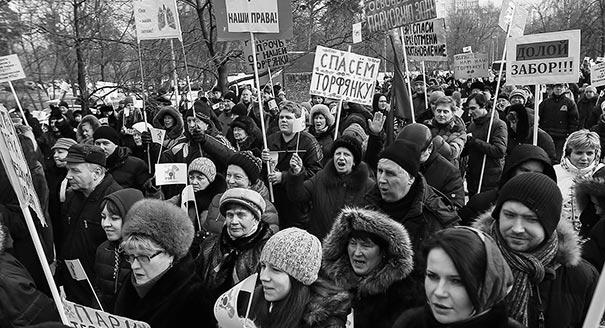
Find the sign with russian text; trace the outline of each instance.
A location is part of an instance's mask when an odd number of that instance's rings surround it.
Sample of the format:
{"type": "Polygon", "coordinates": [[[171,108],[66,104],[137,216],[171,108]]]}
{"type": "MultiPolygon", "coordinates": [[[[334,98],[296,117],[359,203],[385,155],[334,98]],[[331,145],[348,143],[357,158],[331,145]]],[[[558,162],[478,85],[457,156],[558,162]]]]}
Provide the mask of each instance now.
{"type": "Polygon", "coordinates": [[[0,158],[10,182],[22,208],[25,210],[33,209],[41,223],[45,227],[47,226],[45,217],[37,194],[33,185],[31,173],[27,164],[19,139],[8,112],[5,107],[0,104],[0,158]]]}
{"type": "Polygon", "coordinates": [[[375,58],[363,56],[349,52],[318,46],[317,47],[314,62],[313,73],[311,81],[310,94],[335,99],[342,99],[345,101],[367,105],[371,105],[375,87],[375,82],[378,76],[380,60],[375,58]]]}
{"type": "Polygon", "coordinates": [[[467,79],[476,78],[489,77],[489,64],[488,59],[486,54],[478,53],[466,53],[454,55],[454,75],[456,79],[467,79]]]}
{"type": "Polygon", "coordinates": [[[405,46],[408,59],[422,61],[447,61],[446,44],[445,19],[440,18],[426,21],[406,25],[403,29],[405,46]]]}
{"type": "MultiPolygon", "coordinates": [[[[261,33],[255,34],[255,39],[265,39],[288,40],[293,38],[293,25],[292,12],[296,9],[292,7],[291,1],[277,1],[279,33],[261,33]]],[[[226,6],[226,2],[231,0],[212,1],[213,3],[216,21],[217,41],[226,41],[249,40],[251,35],[247,32],[231,32],[228,28],[228,18],[226,6]]]]}
{"type": "Polygon", "coordinates": [[[227,30],[230,32],[248,32],[271,33],[279,33],[279,22],[278,5],[277,0],[224,0],[227,14],[227,30]]]}
{"type": "Polygon", "coordinates": [[[99,328],[150,328],[149,324],[141,321],[137,321],[98,310],[62,299],[62,301],[65,311],[66,316],[70,324],[76,327],[99,328]]]}
{"type": "Polygon", "coordinates": [[[435,0],[367,0],[365,3],[365,13],[369,32],[372,33],[380,31],[387,31],[399,27],[422,21],[433,19],[437,17],[435,0]]]}
{"type": "Polygon", "coordinates": [[[178,8],[175,0],[133,0],[134,15],[135,21],[137,41],[146,40],[176,38],[180,40],[182,39],[178,8]]]}
{"type": "Polygon", "coordinates": [[[605,84],[605,63],[600,63],[593,65],[591,68],[591,85],[595,87],[604,86],[605,84]]]}
{"type": "Polygon", "coordinates": [[[22,79],[26,77],[18,56],[15,54],[11,55],[5,56],[0,56],[0,83],[5,82],[22,79]]]}
{"type": "Polygon", "coordinates": [[[507,43],[507,70],[506,78],[508,84],[522,84],[578,83],[581,62],[580,51],[580,42],[581,34],[580,30],[565,31],[530,35],[512,38],[507,43]]]}
{"type": "MultiPolygon", "coordinates": [[[[256,40],[257,66],[259,71],[270,69],[273,70],[284,66],[289,63],[289,59],[285,40],[256,40]]],[[[247,73],[254,73],[254,59],[250,40],[244,40],[243,55],[245,60],[247,73]]]]}

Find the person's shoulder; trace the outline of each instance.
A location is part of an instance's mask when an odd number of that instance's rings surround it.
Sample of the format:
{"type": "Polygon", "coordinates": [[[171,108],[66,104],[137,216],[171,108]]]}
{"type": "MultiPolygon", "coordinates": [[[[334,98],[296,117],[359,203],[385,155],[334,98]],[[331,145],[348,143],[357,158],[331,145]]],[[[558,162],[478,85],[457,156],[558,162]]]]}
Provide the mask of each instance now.
{"type": "Polygon", "coordinates": [[[409,309],[402,313],[397,319],[392,327],[395,328],[404,328],[423,327],[422,323],[424,322],[424,315],[425,315],[423,307],[417,307],[415,308],[409,309]]]}
{"type": "Polygon", "coordinates": [[[568,277],[567,280],[573,282],[575,287],[576,286],[579,288],[585,288],[589,286],[595,285],[599,277],[599,273],[594,266],[584,259],[580,259],[577,265],[568,265],[559,267],[558,273],[564,273],[568,277]]]}

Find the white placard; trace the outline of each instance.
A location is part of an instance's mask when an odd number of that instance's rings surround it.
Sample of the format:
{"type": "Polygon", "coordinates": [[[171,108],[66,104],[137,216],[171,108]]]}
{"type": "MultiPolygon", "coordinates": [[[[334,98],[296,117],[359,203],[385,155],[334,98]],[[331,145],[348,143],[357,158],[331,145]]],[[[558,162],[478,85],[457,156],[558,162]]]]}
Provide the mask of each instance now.
{"type": "Polygon", "coordinates": [[[438,18],[430,20],[407,25],[403,28],[407,58],[411,60],[426,61],[447,61],[446,43],[445,18],[438,18]]]}
{"type": "Polygon", "coordinates": [[[279,25],[278,0],[217,0],[220,1],[225,1],[226,12],[227,16],[227,28],[228,32],[248,32],[271,33],[279,33],[279,25]]]}
{"type": "Polygon", "coordinates": [[[472,46],[467,46],[465,47],[462,48],[463,53],[472,53],[472,46]]]}
{"type": "Polygon", "coordinates": [[[0,83],[22,79],[26,77],[18,56],[15,54],[11,55],[5,56],[0,56],[0,83]]]}
{"type": "Polygon", "coordinates": [[[155,164],[156,186],[164,185],[187,184],[187,164],[183,163],[168,163],[164,164],[155,164]]]}
{"type": "Polygon", "coordinates": [[[454,55],[454,75],[456,79],[465,79],[476,78],[489,77],[489,63],[486,54],[478,53],[466,53],[464,54],[460,54],[454,55]]]}
{"type": "Polygon", "coordinates": [[[352,25],[352,36],[353,42],[354,44],[362,42],[362,23],[360,22],[352,25]]]}
{"type": "MultiPolygon", "coordinates": [[[[256,40],[257,66],[259,71],[263,71],[269,69],[275,70],[288,64],[289,59],[285,40],[256,40]]],[[[246,73],[254,73],[254,58],[250,40],[244,40],[243,54],[246,64],[246,73]]]]}
{"type": "Polygon", "coordinates": [[[133,0],[133,5],[137,39],[140,43],[141,40],[166,39],[175,38],[182,40],[181,28],[179,18],[178,8],[175,0],[133,0]]]}
{"type": "Polygon", "coordinates": [[[98,328],[150,328],[149,324],[141,321],[137,321],[98,310],[62,299],[63,304],[67,318],[71,326],[77,327],[98,328]]]}
{"type": "Polygon", "coordinates": [[[595,87],[604,86],[605,84],[605,62],[604,62],[593,65],[591,68],[591,85],[595,87]]]}
{"type": "Polygon", "coordinates": [[[335,99],[343,99],[344,101],[357,103],[365,105],[371,105],[380,64],[380,59],[364,56],[349,52],[318,46],[317,46],[315,57],[310,89],[310,94],[335,99]]]}
{"type": "Polygon", "coordinates": [[[511,25],[510,30],[510,36],[514,37],[521,36],[524,34],[525,27],[527,19],[529,15],[529,11],[521,4],[516,0],[503,0],[502,7],[499,19],[499,26],[506,32],[509,25],[511,25]]]}

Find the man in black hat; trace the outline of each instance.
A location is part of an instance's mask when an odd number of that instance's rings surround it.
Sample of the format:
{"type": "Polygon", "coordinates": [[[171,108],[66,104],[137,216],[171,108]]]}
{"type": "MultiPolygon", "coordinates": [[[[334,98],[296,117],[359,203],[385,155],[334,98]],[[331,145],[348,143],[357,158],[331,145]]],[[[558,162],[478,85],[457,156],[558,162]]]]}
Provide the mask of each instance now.
{"type": "Polygon", "coordinates": [[[552,137],[555,147],[556,155],[556,159],[560,160],[562,156],[563,148],[566,138],[573,132],[579,129],[579,115],[577,107],[574,101],[565,96],[565,91],[568,89],[567,84],[562,83],[554,84],[552,94],[541,102],[539,106],[539,127],[548,133],[552,137]]]}
{"type": "Polygon", "coordinates": [[[62,210],[62,230],[65,235],[60,238],[63,242],[57,246],[57,260],[58,264],[56,276],[59,285],[63,285],[68,299],[81,305],[94,306],[92,291],[86,281],[78,281],[72,278],[66,266],[65,260],[72,260],[79,259],[89,279],[94,282],[94,273],[93,268],[97,247],[107,239],[101,224],[101,215],[100,206],[105,196],[122,188],[105,169],[106,157],[102,149],[96,146],[85,144],[75,144],[69,148],[66,160],[68,172],[66,177],[69,183],[70,189],[67,193],[62,210]]]}
{"type": "Polygon", "coordinates": [[[427,110],[427,105],[425,101],[424,88],[424,75],[419,75],[414,79],[413,84],[414,88],[413,101],[413,105],[415,114],[418,115],[422,113],[427,110]]]}

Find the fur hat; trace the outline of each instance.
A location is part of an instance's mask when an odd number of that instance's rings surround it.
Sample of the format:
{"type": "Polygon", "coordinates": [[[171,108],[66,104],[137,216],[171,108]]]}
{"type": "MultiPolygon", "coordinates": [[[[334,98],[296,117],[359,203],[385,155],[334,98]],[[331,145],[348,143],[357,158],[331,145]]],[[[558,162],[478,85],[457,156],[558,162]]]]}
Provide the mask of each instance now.
{"type": "Polygon", "coordinates": [[[356,123],[354,123],[349,125],[345,130],[344,128],[342,135],[345,136],[345,135],[350,136],[356,139],[359,143],[363,145],[369,137],[365,130],[364,130],[362,126],[356,123]]]}
{"type": "Polygon", "coordinates": [[[214,163],[210,159],[203,157],[198,157],[191,162],[188,167],[188,175],[192,172],[199,172],[203,174],[208,180],[211,184],[215,180],[216,174],[216,167],[214,163]]]}
{"type": "Polygon", "coordinates": [[[479,81],[476,81],[471,84],[470,90],[477,89],[483,91],[485,87],[485,84],[483,82],[479,81]]]}
{"type": "Polygon", "coordinates": [[[234,118],[230,125],[232,129],[236,127],[238,127],[244,130],[248,136],[252,136],[253,135],[253,131],[256,126],[256,125],[252,118],[248,116],[244,115],[241,115],[234,118]]]}
{"type": "Polygon", "coordinates": [[[122,239],[125,240],[131,235],[137,235],[146,237],[152,240],[158,244],[169,254],[174,256],[177,260],[183,258],[188,252],[193,240],[194,234],[194,229],[193,224],[187,213],[180,208],[168,202],[155,199],[144,199],[135,203],[127,213],[125,222],[122,229],[122,239]]]}
{"type": "Polygon", "coordinates": [[[255,191],[250,189],[240,188],[232,188],[224,192],[220,200],[219,209],[220,212],[223,217],[226,217],[227,206],[231,204],[235,204],[243,206],[249,209],[255,216],[259,221],[266,209],[266,203],[263,197],[259,193],[255,191]]]}
{"type": "Polygon", "coordinates": [[[288,228],[278,232],[267,241],[262,251],[260,258],[260,262],[268,263],[305,285],[310,285],[317,280],[322,260],[322,248],[319,239],[306,231],[298,228],[288,228]]]}
{"type": "Polygon", "coordinates": [[[241,151],[237,152],[230,157],[226,165],[235,165],[241,167],[244,171],[252,184],[256,183],[260,175],[262,168],[262,160],[256,157],[249,151],[241,151]]]}
{"type": "Polygon", "coordinates": [[[331,150],[332,156],[338,148],[342,147],[348,149],[352,153],[354,162],[355,165],[359,165],[362,159],[362,146],[358,139],[352,136],[343,134],[343,135],[334,141],[331,150]]]}
{"type": "Polygon", "coordinates": [[[326,121],[326,124],[328,127],[333,125],[335,120],[333,115],[331,114],[330,110],[327,105],[321,104],[316,104],[311,108],[310,115],[311,124],[313,124],[313,120],[316,114],[320,114],[323,115],[326,121]]]}

